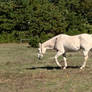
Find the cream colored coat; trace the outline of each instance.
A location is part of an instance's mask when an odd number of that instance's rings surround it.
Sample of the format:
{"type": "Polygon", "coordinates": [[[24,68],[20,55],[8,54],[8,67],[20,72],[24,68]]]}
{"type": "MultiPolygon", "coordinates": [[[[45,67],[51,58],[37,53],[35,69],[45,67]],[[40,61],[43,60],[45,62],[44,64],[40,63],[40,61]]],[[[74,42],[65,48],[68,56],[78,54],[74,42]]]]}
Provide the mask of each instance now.
{"type": "Polygon", "coordinates": [[[65,63],[65,67],[62,69],[66,69],[67,65],[66,56],[66,52],[79,51],[81,48],[83,51],[84,58],[84,62],[83,65],[79,68],[82,69],[86,66],[86,64],[88,57],[88,52],[91,50],[92,46],[92,35],[88,34],[83,34],[72,36],[70,36],[65,34],[61,34],[57,36],[56,36],[49,40],[41,44],[40,42],[39,47],[39,52],[38,56],[39,58],[44,56],[43,55],[46,51],[46,49],[54,49],[58,52],[57,53],[55,56],[55,60],[57,64],[57,65],[61,67],[61,65],[59,63],[57,58],[61,55],[62,55],[65,63]]]}

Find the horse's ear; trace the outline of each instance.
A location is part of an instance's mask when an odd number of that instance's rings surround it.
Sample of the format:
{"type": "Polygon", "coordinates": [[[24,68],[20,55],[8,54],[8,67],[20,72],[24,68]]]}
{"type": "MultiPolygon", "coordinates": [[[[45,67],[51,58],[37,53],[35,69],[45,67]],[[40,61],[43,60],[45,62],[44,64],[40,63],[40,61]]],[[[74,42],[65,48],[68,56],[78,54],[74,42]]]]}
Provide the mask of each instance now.
{"type": "Polygon", "coordinates": [[[41,43],[39,43],[39,47],[41,47],[41,43]]]}

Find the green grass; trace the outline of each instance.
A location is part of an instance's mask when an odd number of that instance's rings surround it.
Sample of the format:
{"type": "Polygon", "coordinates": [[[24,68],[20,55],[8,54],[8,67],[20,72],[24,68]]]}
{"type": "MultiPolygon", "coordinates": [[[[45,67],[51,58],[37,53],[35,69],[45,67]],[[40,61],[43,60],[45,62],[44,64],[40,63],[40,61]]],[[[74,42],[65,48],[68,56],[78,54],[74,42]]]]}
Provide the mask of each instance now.
{"type": "MultiPolygon", "coordinates": [[[[84,70],[80,70],[79,67],[83,62],[83,57],[81,53],[80,52],[74,53],[69,53],[67,54],[68,64],[69,67],[65,70],[58,68],[53,58],[56,52],[54,51],[48,51],[42,60],[38,60],[37,55],[37,49],[33,48],[28,48],[26,44],[0,44],[0,92],[92,92],[92,58],[91,53],[90,53],[86,68],[84,70]]],[[[59,58],[59,62],[64,66],[63,61],[61,57],[59,58]]]]}

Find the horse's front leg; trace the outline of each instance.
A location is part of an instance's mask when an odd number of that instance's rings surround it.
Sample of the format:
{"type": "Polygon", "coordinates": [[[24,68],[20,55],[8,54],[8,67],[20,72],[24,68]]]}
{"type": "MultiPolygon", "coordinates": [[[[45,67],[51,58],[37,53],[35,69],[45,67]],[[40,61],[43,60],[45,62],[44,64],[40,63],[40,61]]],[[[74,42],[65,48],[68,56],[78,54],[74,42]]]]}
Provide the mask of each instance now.
{"type": "Polygon", "coordinates": [[[63,58],[65,65],[63,69],[66,69],[67,67],[66,55],[67,54],[63,54],[63,58]]]}
{"type": "Polygon", "coordinates": [[[62,67],[60,63],[58,61],[58,57],[62,55],[64,53],[60,51],[59,50],[55,56],[55,58],[56,64],[60,67],[62,67]]]}

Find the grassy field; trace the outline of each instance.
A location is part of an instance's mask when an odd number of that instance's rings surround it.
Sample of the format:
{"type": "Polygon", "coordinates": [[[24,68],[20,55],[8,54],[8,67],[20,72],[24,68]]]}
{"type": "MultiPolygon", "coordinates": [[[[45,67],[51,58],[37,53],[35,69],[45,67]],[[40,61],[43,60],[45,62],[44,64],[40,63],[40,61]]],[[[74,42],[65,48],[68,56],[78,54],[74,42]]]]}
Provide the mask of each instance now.
{"type": "MultiPolygon", "coordinates": [[[[80,70],[79,68],[81,64],[82,66],[83,61],[83,57],[81,54],[81,52],[73,53],[69,53],[67,54],[68,62],[68,68],[65,70],[59,68],[56,64],[53,57],[54,57],[55,53],[54,51],[48,51],[42,60],[38,60],[37,55],[37,49],[33,48],[29,48],[28,49],[27,44],[0,44],[0,92],[92,92],[92,57],[91,53],[90,53],[86,68],[84,70],[80,70]]],[[[60,62],[63,66],[63,62],[60,58],[58,59],[62,61],[60,62]]]]}

